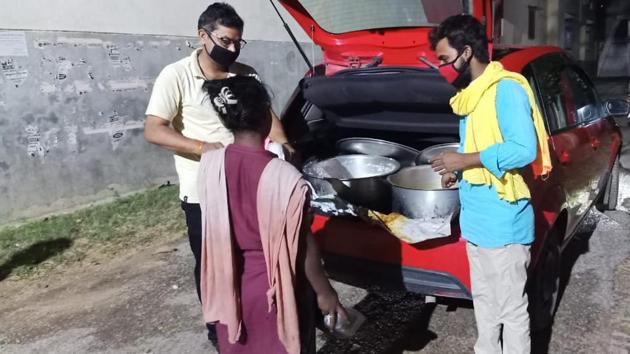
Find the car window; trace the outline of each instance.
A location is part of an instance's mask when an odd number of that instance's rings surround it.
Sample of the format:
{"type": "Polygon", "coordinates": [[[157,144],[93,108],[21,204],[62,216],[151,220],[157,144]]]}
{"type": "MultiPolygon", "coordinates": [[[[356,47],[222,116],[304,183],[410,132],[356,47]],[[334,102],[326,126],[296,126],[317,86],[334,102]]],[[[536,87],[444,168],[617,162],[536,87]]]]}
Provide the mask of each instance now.
{"type": "Polygon", "coordinates": [[[566,66],[562,56],[551,54],[542,57],[529,64],[535,76],[539,94],[540,106],[543,111],[550,133],[564,129],[575,123],[575,117],[567,117],[565,107],[570,104],[570,98],[568,94],[568,79],[564,70],[566,66]]]}
{"type": "Polygon", "coordinates": [[[576,118],[578,123],[588,122],[603,117],[602,106],[596,92],[591,82],[586,75],[578,67],[569,67],[565,70],[567,76],[572,99],[573,107],[576,113],[576,118]]]}
{"type": "MultiPolygon", "coordinates": [[[[537,105],[544,117],[544,111],[543,102],[541,102],[541,96],[539,93],[539,88],[534,76],[533,71],[532,65],[526,65],[523,70],[522,74],[527,80],[534,94],[537,105]]],[[[547,120],[544,120],[547,132],[549,133],[551,131],[549,123],[547,120]]]]}
{"type": "Polygon", "coordinates": [[[305,9],[324,30],[331,33],[344,33],[361,30],[389,28],[412,27],[432,26],[437,25],[449,16],[464,13],[471,13],[470,0],[392,0],[388,1],[376,0],[349,1],[345,0],[299,0],[305,9]]]}

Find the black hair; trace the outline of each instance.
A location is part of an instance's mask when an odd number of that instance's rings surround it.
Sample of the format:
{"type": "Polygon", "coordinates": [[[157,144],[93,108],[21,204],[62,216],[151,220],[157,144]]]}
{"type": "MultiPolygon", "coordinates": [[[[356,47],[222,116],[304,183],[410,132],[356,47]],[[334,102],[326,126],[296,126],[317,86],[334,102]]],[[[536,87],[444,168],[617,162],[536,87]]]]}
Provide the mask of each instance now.
{"type": "Polygon", "coordinates": [[[445,20],[437,27],[433,29],[429,35],[430,45],[434,51],[438,42],[444,38],[448,39],[449,45],[461,53],[466,45],[471,47],[474,57],[480,62],[485,63],[489,63],[488,44],[488,40],[484,26],[473,16],[464,14],[449,16],[446,20],[445,20]]]}
{"type": "Polygon", "coordinates": [[[270,96],[264,85],[256,78],[252,76],[234,76],[229,78],[220,80],[209,80],[204,83],[203,87],[208,93],[211,102],[224,126],[232,132],[247,131],[258,131],[270,122],[270,115],[271,101],[270,96]]]}
{"type": "Polygon", "coordinates": [[[221,2],[215,2],[207,7],[207,8],[200,16],[198,22],[198,29],[205,29],[213,32],[217,27],[219,25],[232,28],[236,28],[241,31],[243,30],[244,22],[231,5],[221,2]]]}

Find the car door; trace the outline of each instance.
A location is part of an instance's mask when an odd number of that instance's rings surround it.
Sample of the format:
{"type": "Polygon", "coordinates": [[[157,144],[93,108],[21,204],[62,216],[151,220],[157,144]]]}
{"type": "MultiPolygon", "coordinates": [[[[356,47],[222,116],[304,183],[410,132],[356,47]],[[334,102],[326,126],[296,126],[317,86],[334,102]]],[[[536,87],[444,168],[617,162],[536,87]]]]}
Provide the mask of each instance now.
{"type": "Polygon", "coordinates": [[[541,57],[533,61],[529,66],[537,83],[541,108],[548,126],[555,173],[559,174],[562,187],[566,196],[564,206],[568,213],[567,218],[567,230],[571,232],[589,208],[591,195],[590,186],[592,172],[588,165],[594,156],[590,143],[590,137],[587,130],[579,122],[574,100],[570,87],[570,78],[565,57],[560,53],[553,53],[541,57]]]}
{"type": "Polygon", "coordinates": [[[588,202],[591,206],[604,186],[607,178],[607,174],[613,143],[613,135],[604,114],[602,105],[591,81],[580,67],[573,65],[569,65],[565,70],[568,77],[569,88],[573,101],[572,109],[576,111],[571,113],[576,115],[579,127],[586,132],[588,139],[585,149],[589,157],[587,162],[583,168],[588,179],[589,193],[588,202]]]}

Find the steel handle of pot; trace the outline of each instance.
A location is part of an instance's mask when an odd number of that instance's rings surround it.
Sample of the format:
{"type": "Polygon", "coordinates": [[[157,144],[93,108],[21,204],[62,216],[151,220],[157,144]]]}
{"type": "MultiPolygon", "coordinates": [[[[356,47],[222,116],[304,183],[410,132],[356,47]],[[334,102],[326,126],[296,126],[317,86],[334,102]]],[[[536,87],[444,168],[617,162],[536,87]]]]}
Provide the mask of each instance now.
{"type": "Polygon", "coordinates": [[[304,180],[308,186],[309,187],[312,199],[318,199],[319,197],[315,188],[308,180],[304,179],[304,180]]]}
{"type": "Polygon", "coordinates": [[[347,186],[340,180],[336,178],[330,177],[326,177],[328,178],[324,178],[333,188],[338,195],[342,195],[345,193],[350,191],[350,188],[347,186]]]}

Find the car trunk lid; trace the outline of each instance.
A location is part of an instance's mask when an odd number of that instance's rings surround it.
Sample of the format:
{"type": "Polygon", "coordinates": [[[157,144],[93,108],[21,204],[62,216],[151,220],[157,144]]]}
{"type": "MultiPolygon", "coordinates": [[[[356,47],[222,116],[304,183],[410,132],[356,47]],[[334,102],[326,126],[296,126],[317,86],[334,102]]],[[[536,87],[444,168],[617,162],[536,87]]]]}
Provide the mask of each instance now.
{"type": "MultiPolygon", "coordinates": [[[[469,13],[490,24],[490,0],[406,0],[382,1],[375,0],[363,1],[317,0],[279,0],[282,4],[295,19],[305,32],[322,50],[327,75],[333,74],[339,70],[364,67],[378,59],[382,65],[429,67],[417,59],[424,56],[433,62],[438,62],[430,48],[428,37],[430,31],[447,17],[461,13],[469,13]]],[[[490,39],[492,29],[487,26],[490,39]]]]}

